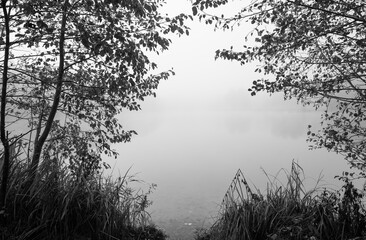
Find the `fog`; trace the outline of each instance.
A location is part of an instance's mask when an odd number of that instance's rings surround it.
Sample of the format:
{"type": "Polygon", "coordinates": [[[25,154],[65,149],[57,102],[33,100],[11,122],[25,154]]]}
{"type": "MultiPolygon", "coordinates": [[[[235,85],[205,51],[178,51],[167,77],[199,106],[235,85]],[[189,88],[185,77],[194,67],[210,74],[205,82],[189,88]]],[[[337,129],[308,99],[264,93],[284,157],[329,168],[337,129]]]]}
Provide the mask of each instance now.
{"type": "MultiPolygon", "coordinates": [[[[333,187],[339,183],[332,178],[348,168],[346,162],[341,156],[322,150],[308,151],[309,145],[306,141],[307,125],[319,126],[320,114],[311,108],[305,108],[293,101],[284,101],[281,94],[270,96],[265,93],[252,97],[247,90],[258,76],[254,72],[255,64],[241,66],[235,62],[214,60],[215,50],[232,46],[241,46],[244,42],[244,36],[252,29],[244,25],[233,32],[212,31],[214,28],[195,21],[189,23],[191,30],[189,37],[173,37],[173,42],[169,50],[158,56],[153,56],[162,71],[173,67],[176,75],[161,83],[156,98],[150,98],[141,104],[142,112],[123,112],[120,116],[120,121],[126,129],[132,129],[138,132],[131,142],[114,146],[120,154],[117,160],[109,160],[114,169],[114,174],[122,173],[132,166],[130,173],[137,173],[138,178],[148,183],[154,183],[158,186],[150,197],[153,203],[149,210],[157,224],[166,229],[173,239],[175,234],[185,228],[193,229],[211,221],[218,211],[222,199],[237,169],[241,169],[249,182],[261,189],[265,189],[267,180],[262,168],[269,173],[274,174],[282,168],[290,169],[292,160],[296,161],[303,167],[306,177],[306,184],[309,189],[314,186],[320,175],[324,176],[321,183],[333,187]]],[[[169,4],[165,11],[173,14],[182,11],[190,12],[189,1],[181,0],[169,4]]]]}

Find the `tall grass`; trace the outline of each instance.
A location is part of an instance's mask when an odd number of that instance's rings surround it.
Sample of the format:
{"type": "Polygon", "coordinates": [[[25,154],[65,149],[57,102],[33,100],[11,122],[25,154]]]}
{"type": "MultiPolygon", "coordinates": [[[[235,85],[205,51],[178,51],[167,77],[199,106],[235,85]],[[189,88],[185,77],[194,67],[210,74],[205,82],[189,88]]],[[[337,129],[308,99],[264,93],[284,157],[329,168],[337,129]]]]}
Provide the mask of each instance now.
{"type": "Polygon", "coordinates": [[[209,229],[197,231],[196,240],[264,240],[301,240],[342,240],[365,236],[366,230],[366,212],[362,201],[363,195],[353,185],[346,173],[339,179],[344,181],[343,187],[338,191],[321,190],[317,187],[307,192],[303,184],[305,179],[303,169],[293,161],[290,172],[286,172],[286,181],[282,184],[278,177],[271,178],[267,175],[269,182],[264,195],[258,189],[249,186],[241,170],[237,172],[222,202],[220,214],[215,224],[209,229]]]}
{"type": "Polygon", "coordinates": [[[65,164],[61,164],[56,161],[46,161],[40,166],[39,173],[30,189],[23,189],[27,180],[26,164],[22,162],[15,162],[12,169],[6,204],[8,212],[6,225],[0,227],[2,239],[32,240],[43,239],[151,239],[159,240],[166,238],[165,234],[150,224],[149,215],[146,210],[150,203],[147,197],[151,189],[146,193],[134,190],[129,186],[129,182],[134,180],[126,174],[116,179],[105,177],[100,173],[94,171],[92,174],[75,176],[65,164]]]}

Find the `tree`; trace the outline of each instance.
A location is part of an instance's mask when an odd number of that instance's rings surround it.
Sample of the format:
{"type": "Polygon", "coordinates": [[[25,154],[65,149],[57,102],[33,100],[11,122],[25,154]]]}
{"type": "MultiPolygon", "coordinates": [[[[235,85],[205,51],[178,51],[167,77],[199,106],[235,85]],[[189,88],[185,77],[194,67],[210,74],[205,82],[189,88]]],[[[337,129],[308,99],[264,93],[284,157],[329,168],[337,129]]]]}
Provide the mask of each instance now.
{"type": "Polygon", "coordinates": [[[29,163],[29,185],[34,180],[40,161],[61,161],[69,164],[73,172],[79,172],[74,166],[87,166],[93,170],[101,168],[101,154],[117,156],[117,152],[111,148],[111,144],[129,141],[135,131],[126,131],[116,117],[123,109],[140,110],[139,102],[150,96],[155,96],[155,91],[161,79],[166,79],[175,72],[171,70],[153,74],[158,66],[149,60],[148,52],[158,53],[168,48],[171,41],[165,34],[174,33],[179,35],[188,34],[188,29],[183,22],[189,17],[183,14],[174,17],[164,16],[157,10],[166,2],[161,0],[129,0],[125,1],[105,0],[1,0],[0,26],[1,30],[0,40],[2,84],[0,118],[0,134],[4,161],[2,175],[0,207],[4,208],[11,161],[11,147],[18,146],[25,150],[21,155],[29,163]]]}
{"type": "Polygon", "coordinates": [[[354,168],[365,169],[366,165],[366,22],[366,5],[365,1],[345,0],[257,0],[242,8],[235,16],[227,17],[207,14],[208,8],[216,8],[229,2],[225,0],[198,0],[193,5],[193,13],[208,24],[215,24],[216,28],[231,29],[243,21],[250,22],[254,27],[245,39],[255,39],[255,44],[247,43],[241,50],[227,49],[216,51],[216,57],[237,61],[243,64],[257,60],[262,64],[254,71],[263,73],[266,77],[255,81],[249,90],[253,96],[258,92],[265,91],[269,93],[283,92],[285,99],[295,98],[304,105],[310,105],[323,111],[320,130],[314,132],[309,125],[308,140],[311,144],[310,148],[324,148],[344,155],[354,168]]]}

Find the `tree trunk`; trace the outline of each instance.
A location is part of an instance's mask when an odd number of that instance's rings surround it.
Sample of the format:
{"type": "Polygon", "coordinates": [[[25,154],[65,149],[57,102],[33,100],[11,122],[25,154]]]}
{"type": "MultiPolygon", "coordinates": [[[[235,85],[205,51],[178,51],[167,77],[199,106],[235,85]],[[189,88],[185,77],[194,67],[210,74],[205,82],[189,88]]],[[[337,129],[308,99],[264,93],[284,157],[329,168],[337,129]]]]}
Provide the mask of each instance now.
{"type": "Polygon", "coordinates": [[[67,17],[68,0],[65,0],[64,4],[62,8],[63,13],[61,23],[61,27],[59,49],[59,66],[57,78],[57,83],[54,97],[52,106],[46,122],[45,128],[39,138],[35,140],[34,152],[33,155],[30,168],[30,174],[29,183],[32,184],[35,178],[37,171],[38,167],[43,146],[51,130],[52,125],[55,117],[60,100],[62,90],[63,82],[65,58],[64,55],[65,55],[64,51],[65,37],[67,17]]]}
{"type": "Polygon", "coordinates": [[[2,0],[1,5],[3,12],[5,32],[5,39],[4,60],[3,64],[2,85],[1,99],[0,116],[0,138],[4,148],[3,158],[2,179],[0,193],[0,218],[5,224],[6,208],[6,197],[8,181],[9,173],[10,158],[9,143],[9,139],[5,129],[6,104],[7,98],[8,69],[9,56],[10,48],[10,23],[9,25],[10,17],[9,19],[10,9],[7,13],[7,6],[6,8],[7,0],[2,0]]]}

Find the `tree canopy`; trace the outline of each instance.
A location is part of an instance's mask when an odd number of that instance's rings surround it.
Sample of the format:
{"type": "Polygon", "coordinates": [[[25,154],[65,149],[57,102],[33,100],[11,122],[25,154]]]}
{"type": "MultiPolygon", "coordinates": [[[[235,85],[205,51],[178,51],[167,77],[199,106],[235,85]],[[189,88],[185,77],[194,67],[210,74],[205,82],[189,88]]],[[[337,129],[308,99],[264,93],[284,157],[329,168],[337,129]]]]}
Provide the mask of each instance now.
{"type": "Polygon", "coordinates": [[[166,79],[175,72],[171,70],[156,73],[157,65],[149,59],[149,52],[156,53],[166,50],[171,42],[167,34],[172,33],[180,35],[188,34],[188,28],[184,22],[189,16],[183,14],[171,17],[160,13],[158,9],[166,3],[162,0],[129,0],[125,1],[103,0],[2,0],[0,17],[1,89],[0,132],[4,162],[1,190],[2,207],[4,203],[10,164],[15,155],[28,161],[31,176],[35,175],[41,160],[68,162],[71,170],[76,172],[87,163],[88,169],[97,169],[101,167],[101,154],[117,156],[116,151],[111,148],[111,144],[129,141],[135,131],[124,129],[116,117],[124,110],[140,110],[139,102],[150,96],[155,96],[155,91],[161,79],[166,79]],[[16,145],[21,153],[13,153],[16,145]]]}
{"type": "Polygon", "coordinates": [[[208,24],[214,24],[216,28],[225,29],[232,29],[242,22],[250,22],[253,26],[252,30],[245,38],[246,42],[242,49],[225,49],[216,51],[216,57],[240,62],[242,64],[258,60],[260,64],[255,71],[263,73],[264,77],[255,81],[249,90],[253,96],[258,92],[265,91],[269,93],[283,92],[285,99],[295,98],[304,105],[310,105],[323,111],[320,130],[314,130],[309,125],[308,140],[313,148],[324,148],[344,155],[351,165],[360,169],[365,169],[366,165],[366,21],[366,5],[365,1],[349,0],[267,0],[241,1],[242,7],[235,15],[228,17],[209,14],[210,8],[216,8],[229,3],[227,0],[197,0],[192,7],[193,14],[197,16],[208,24]],[[248,39],[254,39],[256,44],[249,44],[248,39]]]}

